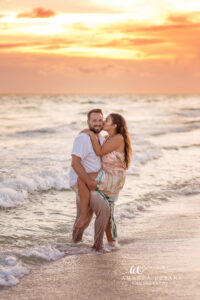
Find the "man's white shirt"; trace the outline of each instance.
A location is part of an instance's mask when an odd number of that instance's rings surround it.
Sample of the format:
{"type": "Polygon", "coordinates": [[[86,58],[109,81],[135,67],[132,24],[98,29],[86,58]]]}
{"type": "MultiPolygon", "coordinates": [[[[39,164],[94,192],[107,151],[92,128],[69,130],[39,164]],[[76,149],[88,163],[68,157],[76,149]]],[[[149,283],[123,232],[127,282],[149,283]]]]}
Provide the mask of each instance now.
{"type": "MultiPolygon", "coordinates": [[[[101,158],[95,154],[90,137],[86,134],[85,133],[81,133],[75,138],[74,142],[72,152],[71,154],[77,156],[81,158],[81,163],[85,169],[86,173],[98,172],[101,168],[101,158]]],[[[69,176],[69,186],[71,187],[76,184],[78,176],[72,167],[70,167],[69,176]]],[[[101,135],[99,135],[99,141],[102,146],[105,138],[101,135]]]]}

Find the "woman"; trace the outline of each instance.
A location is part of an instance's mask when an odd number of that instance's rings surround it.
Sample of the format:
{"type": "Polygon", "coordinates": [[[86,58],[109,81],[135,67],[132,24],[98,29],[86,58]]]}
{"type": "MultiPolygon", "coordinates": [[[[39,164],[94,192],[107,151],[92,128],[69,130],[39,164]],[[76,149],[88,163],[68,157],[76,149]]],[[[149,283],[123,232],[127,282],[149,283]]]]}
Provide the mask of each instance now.
{"type": "MultiPolygon", "coordinates": [[[[89,173],[90,178],[97,181],[97,187],[99,192],[101,192],[109,198],[113,199],[117,197],[120,191],[123,187],[125,182],[125,174],[130,164],[130,158],[132,150],[128,131],[125,119],[119,114],[112,113],[105,119],[103,130],[108,132],[105,143],[101,147],[96,135],[91,131],[86,129],[81,132],[86,133],[90,136],[93,147],[96,155],[102,157],[102,169],[97,173],[89,173]]],[[[77,179],[78,187],[80,199],[80,204],[81,214],[75,226],[76,229],[80,229],[87,222],[88,218],[87,214],[90,194],[88,187],[80,178],[77,179]]]]}

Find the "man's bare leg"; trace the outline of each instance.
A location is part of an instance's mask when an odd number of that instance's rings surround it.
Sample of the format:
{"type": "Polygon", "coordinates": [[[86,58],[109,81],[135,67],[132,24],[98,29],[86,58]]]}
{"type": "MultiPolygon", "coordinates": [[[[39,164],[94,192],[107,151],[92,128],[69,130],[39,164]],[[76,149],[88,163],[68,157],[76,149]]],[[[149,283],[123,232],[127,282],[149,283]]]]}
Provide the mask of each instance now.
{"type": "Polygon", "coordinates": [[[113,241],[112,236],[110,228],[110,220],[109,220],[105,231],[106,233],[107,241],[110,242],[114,242],[114,239],[113,241]]]}
{"type": "Polygon", "coordinates": [[[91,191],[90,194],[90,207],[94,212],[96,216],[95,225],[95,229],[94,233],[95,233],[94,239],[94,243],[92,248],[96,250],[96,251],[100,251],[102,249],[103,245],[103,239],[104,233],[106,229],[109,220],[110,212],[110,208],[108,204],[100,194],[96,191],[91,191]]]}
{"type": "MultiPolygon", "coordinates": [[[[89,218],[88,213],[88,208],[90,196],[90,191],[87,185],[79,178],[78,178],[77,182],[80,201],[80,216],[76,224],[75,225],[75,229],[77,230],[85,226],[85,225],[88,221],[89,218]]],[[[97,177],[98,173],[88,173],[89,177],[94,180],[97,177]]]]}
{"type": "Polygon", "coordinates": [[[77,229],[76,230],[75,225],[77,221],[76,220],[74,226],[73,231],[73,240],[74,242],[78,242],[82,241],[82,238],[84,230],[89,226],[91,220],[93,215],[93,212],[90,208],[88,211],[88,217],[87,221],[84,226],[80,229],[77,229]]]}

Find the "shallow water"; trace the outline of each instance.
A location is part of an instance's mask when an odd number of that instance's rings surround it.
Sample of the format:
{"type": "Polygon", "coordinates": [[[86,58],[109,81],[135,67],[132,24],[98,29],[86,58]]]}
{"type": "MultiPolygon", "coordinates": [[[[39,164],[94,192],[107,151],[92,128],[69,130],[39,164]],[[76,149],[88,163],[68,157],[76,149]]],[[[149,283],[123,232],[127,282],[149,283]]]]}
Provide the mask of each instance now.
{"type": "Polygon", "coordinates": [[[1,121],[0,136],[0,148],[1,152],[0,161],[0,285],[11,285],[16,284],[20,277],[30,270],[32,264],[39,264],[47,260],[56,260],[63,256],[88,252],[93,239],[93,226],[94,220],[85,233],[84,243],[76,245],[71,242],[71,233],[76,210],[74,193],[68,189],[68,176],[73,140],[79,131],[86,126],[86,115],[89,110],[95,108],[102,108],[105,116],[111,112],[117,112],[123,114],[127,121],[134,151],[130,168],[127,172],[126,184],[116,204],[115,215],[119,231],[125,239],[131,236],[130,227],[126,234],[126,226],[130,220],[142,216],[146,210],[155,204],[161,204],[179,195],[200,194],[200,158],[199,154],[200,144],[200,96],[194,96],[99,96],[41,96],[0,96],[0,117],[1,121]]]}

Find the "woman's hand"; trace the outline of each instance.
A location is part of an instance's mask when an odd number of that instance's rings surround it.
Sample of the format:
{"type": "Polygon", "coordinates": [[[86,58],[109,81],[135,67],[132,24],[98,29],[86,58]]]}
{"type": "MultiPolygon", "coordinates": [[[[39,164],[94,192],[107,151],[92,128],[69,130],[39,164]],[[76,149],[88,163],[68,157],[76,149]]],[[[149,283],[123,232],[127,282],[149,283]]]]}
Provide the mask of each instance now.
{"type": "Polygon", "coordinates": [[[81,131],[81,133],[85,133],[89,135],[90,136],[94,135],[94,132],[88,129],[85,129],[81,131]]]}

